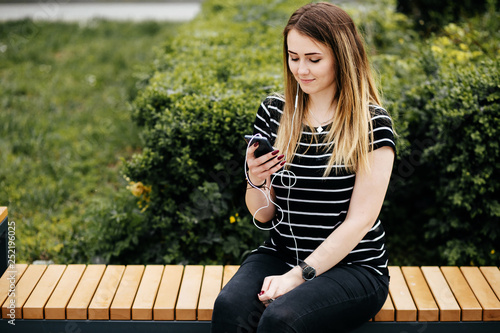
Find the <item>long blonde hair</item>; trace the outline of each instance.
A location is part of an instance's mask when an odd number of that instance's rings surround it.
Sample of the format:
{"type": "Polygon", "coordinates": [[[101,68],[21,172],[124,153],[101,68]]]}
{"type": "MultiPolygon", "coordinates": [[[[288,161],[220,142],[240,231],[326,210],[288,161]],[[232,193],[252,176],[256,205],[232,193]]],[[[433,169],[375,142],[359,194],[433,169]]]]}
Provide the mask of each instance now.
{"type": "Polygon", "coordinates": [[[283,32],[284,40],[283,54],[284,60],[285,86],[285,104],[278,131],[275,146],[285,154],[288,164],[292,161],[301,138],[302,126],[307,120],[308,95],[299,89],[297,109],[295,111],[295,100],[298,87],[297,82],[288,65],[288,45],[287,41],[288,33],[293,29],[300,33],[326,45],[332,50],[335,60],[335,71],[337,78],[337,88],[335,98],[337,102],[337,107],[330,130],[325,140],[332,151],[332,155],[325,171],[324,176],[330,173],[334,165],[344,165],[346,171],[353,172],[359,169],[369,169],[369,162],[368,158],[370,137],[373,143],[373,136],[369,103],[381,105],[378,92],[374,82],[362,38],[349,15],[337,6],[329,3],[311,3],[300,8],[292,14],[283,32]]]}

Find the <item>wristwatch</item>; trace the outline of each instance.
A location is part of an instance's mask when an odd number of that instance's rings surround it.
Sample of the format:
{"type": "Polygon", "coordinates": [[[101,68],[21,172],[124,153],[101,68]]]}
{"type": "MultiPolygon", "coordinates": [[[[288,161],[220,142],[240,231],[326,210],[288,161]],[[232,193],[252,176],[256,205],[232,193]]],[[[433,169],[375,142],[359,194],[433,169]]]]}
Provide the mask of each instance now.
{"type": "Polygon", "coordinates": [[[308,265],[305,261],[301,261],[299,264],[299,265],[302,270],[302,276],[305,281],[308,281],[314,279],[316,276],[316,269],[308,265]]]}

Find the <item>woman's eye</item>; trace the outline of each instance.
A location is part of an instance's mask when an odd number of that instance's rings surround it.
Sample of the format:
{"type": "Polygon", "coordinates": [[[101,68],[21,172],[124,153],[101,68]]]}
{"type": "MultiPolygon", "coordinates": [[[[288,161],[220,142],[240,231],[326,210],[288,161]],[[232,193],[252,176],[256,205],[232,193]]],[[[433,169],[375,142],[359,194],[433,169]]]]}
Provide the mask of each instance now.
{"type": "Polygon", "coordinates": [[[319,59],[314,59],[316,60],[311,59],[310,61],[314,63],[317,63],[321,60],[319,59]]]}
{"type": "Polygon", "coordinates": [[[295,62],[299,60],[299,58],[290,58],[290,60],[295,62]]]}

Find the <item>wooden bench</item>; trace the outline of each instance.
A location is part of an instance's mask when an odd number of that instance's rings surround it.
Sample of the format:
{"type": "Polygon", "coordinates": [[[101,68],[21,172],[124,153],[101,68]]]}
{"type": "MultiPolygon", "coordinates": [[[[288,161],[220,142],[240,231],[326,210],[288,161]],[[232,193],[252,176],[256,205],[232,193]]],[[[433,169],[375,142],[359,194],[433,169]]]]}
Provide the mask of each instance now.
{"type": "MultiPolygon", "coordinates": [[[[0,280],[1,332],[107,332],[209,332],[214,301],[221,289],[237,270],[239,266],[159,265],[40,265],[17,264],[5,270],[0,280]],[[16,297],[8,297],[13,291],[16,297]]],[[[496,267],[402,267],[390,266],[391,279],[389,296],[380,312],[369,322],[357,329],[355,333],[372,332],[469,332],[475,330],[479,332],[500,332],[500,270],[496,267]]]]}

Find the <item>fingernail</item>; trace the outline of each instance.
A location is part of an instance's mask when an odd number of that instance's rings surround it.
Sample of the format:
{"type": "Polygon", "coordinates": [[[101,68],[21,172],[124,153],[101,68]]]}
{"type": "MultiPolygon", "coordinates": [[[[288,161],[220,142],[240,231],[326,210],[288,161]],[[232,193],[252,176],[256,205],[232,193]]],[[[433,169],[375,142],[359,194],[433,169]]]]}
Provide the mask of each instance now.
{"type": "Polygon", "coordinates": [[[280,163],[281,166],[285,165],[286,161],[284,161],[280,163]]]}
{"type": "Polygon", "coordinates": [[[274,155],[278,154],[279,150],[276,150],[272,152],[272,155],[274,155]]]}
{"type": "Polygon", "coordinates": [[[259,146],[259,143],[257,142],[252,146],[257,147],[259,146]]]}
{"type": "Polygon", "coordinates": [[[279,160],[280,160],[286,155],[281,155],[276,158],[279,160]]]}
{"type": "Polygon", "coordinates": [[[258,295],[258,296],[262,296],[264,293],[264,291],[261,291],[258,295]]]}

